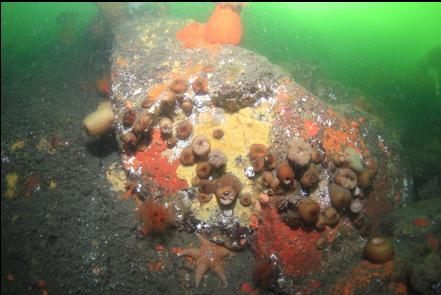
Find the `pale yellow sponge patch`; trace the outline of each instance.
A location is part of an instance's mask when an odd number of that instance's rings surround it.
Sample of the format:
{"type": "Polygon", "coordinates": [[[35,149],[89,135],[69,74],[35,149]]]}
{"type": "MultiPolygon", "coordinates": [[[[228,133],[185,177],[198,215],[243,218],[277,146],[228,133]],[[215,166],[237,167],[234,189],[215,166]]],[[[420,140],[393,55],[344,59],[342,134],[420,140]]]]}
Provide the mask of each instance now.
{"type": "Polygon", "coordinates": [[[126,190],[127,182],[127,178],[124,170],[120,167],[119,167],[117,163],[112,163],[108,168],[106,172],[106,177],[108,182],[112,185],[111,190],[111,191],[116,192],[123,192],[126,190]]]}
{"type": "Polygon", "coordinates": [[[18,175],[15,173],[11,173],[6,175],[6,179],[7,189],[4,196],[7,198],[12,198],[16,197],[17,193],[17,189],[18,175]]]}
{"type": "Polygon", "coordinates": [[[11,145],[11,151],[15,152],[16,151],[24,148],[25,144],[25,141],[23,140],[19,140],[17,141],[11,145]]]}
{"type": "MultiPolygon", "coordinates": [[[[245,168],[250,165],[248,158],[249,149],[251,145],[256,143],[268,145],[270,136],[271,124],[267,121],[262,121],[258,120],[263,112],[262,108],[245,108],[236,113],[224,115],[224,122],[220,123],[216,121],[206,114],[201,114],[199,118],[200,123],[194,126],[194,136],[201,135],[207,136],[210,140],[212,150],[217,149],[222,151],[226,155],[228,159],[226,171],[238,177],[244,186],[243,192],[251,192],[254,196],[253,183],[244,173],[245,168]],[[222,129],[225,135],[220,139],[215,139],[212,132],[216,129],[222,129]]],[[[214,197],[209,203],[201,205],[198,200],[194,200],[192,208],[196,217],[201,220],[206,221],[215,214],[218,208],[217,200],[214,197]]],[[[251,207],[243,207],[238,201],[234,210],[234,216],[239,217],[241,225],[248,225],[251,207]]],[[[191,184],[191,179],[196,175],[195,170],[195,166],[184,166],[180,165],[177,170],[178,177],[184,179],[191,184]]]]}
{"type": "Polygon", "coordinates": [[[55,180],[50,180],[49,185],[49,189],[51,190],[55,190],[57,186],[57,184],[55,180]]]}

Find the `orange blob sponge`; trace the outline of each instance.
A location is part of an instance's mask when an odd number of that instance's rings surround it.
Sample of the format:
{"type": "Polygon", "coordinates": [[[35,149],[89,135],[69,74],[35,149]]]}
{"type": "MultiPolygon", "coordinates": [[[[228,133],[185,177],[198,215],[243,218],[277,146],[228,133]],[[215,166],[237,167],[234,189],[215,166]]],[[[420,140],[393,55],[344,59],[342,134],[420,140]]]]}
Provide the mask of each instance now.
{"type": "Polygon", "coordinates": [[[206,47],[207,45],[228,44],[239,45],[242,38],[242,26],[239,12],[237,11],[229,5],[222,5],[218,4],[210,18],[206,24],[193,22],[185,26],[177,32],[176,37],[182,43],[185,48],[189,48],[206,47]]]}
{"type": "Polygon", "coordinates": [[[206,25],[201,23],[193,22],[187,25],[177,32],[176,37],[179,41],[181,41],[183,45],[185,48],[189,48],[202,47],[205,42],[205,31],[206,25]]]}
{"type": "Polygon", "coordinates": [[[206,25],[205,34],[205,39],[208,43],[215,44],[231,44],[236,45],[240,44],[242,37],[242,26],[240,16],[238,12],[234,11],[230,6],[222,5],[217,5],[213,13],[208,21],[206,25]]]}

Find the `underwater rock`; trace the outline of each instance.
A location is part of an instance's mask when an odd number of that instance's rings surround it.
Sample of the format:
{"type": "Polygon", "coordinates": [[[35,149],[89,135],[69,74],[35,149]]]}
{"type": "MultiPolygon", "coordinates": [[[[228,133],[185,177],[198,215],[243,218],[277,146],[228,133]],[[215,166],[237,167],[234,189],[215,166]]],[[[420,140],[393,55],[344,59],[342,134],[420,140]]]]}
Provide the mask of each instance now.
{"type": "Polygon", "coordinates": [[[441,278],[441,256],[437,253],[430,253],[424,258],[422,262],[413,266],[410,272],[409,277],[410,284],[412,289],[423,294],[432,294],[433,291],[436,290],[438,284],[438,291],[441,278]]]}
{"type": "MultiPolygon", "coordinates": [[[[166,21],[153,19],[128,20],[127,25],[115,32],[117,36],[112,54],[112,104],[115,115],[116,134],[122,148],[131,140],[139,146],[138,150],[121,149],[124,167],[137,186],[142,185],[141,197],[146,198],[150,189],[164,192],[164,198],[177,193],[187,193],[190,206],[180,221],[187,230],[218,231],[222,237],[221,242],[236,249],[239,235],[256,249],[256,257],[262,257],[274,266],[276,277],[275,286],[281,286],[293,278],[305,278],[306,283],[309,274],[316,273],[319,279],[323,278],[320,271],[344,254],[335,251],[328,252],[330,260],[322,261],[315,242],[323,235],[314,228],[318,219],[318,227],[329,239],[341,229],[349,229],[354,247],[347,247],[344,255],[356,258],[363,246],[358,232],[349,226],[333,227],[323,226],[323,220],[332,204],[335,215],[346,214],[353,220],[360,218],[360,234],[368,234],[370,215],[381,215],[383,196],[397,196],[406,199],[402,170],[388,138],[384,139],[385,150],[378,143],[378,134],[385,134],[373,125],[360,122],[360,129],[351,129],[351,121],[360,115],[349,104],[345,110],[322,101],[295,83],[283,69],[273,65],[265,58],[246,49],[229,45],[194,49],[184,48],[175,34],[186,24],[185,20],[166,21]],[[363,212],[355,214],[349,210],[352,200],[352,183],[346,190],[347,175],[335,175],[349,166],[344,156],[345,152],[356,154],[363,162],[363,169],[377,170],[376,181],[364,191],[366,202],[363,212]],[[159,117],[168,117],[174,124],[174,132],[166,139],[159,134],[159,117]],[[212,170],[206,179],[196,176],[195,167],[186,167],[198,162],[202,168],[208,162],[212,170]],[[130,131],[129,122],[124,126],[123,117],[128,110],[136,110],[137,118],[130,131]],[[136,131],[134,127],[143,115],[150,115],[150,123],[136,131]],[[194,151],[191,143],[193,135],[206,137],[194,151]],[[307,195],[317,203],[308,207],[298,201],[307,195]],[[371,160],[373,154],[383,169],[375,168],[371,160]],[[264,145],[261,150],[248,150],[251,144],[264,145]],[[312,162],[319,174],[308,171],[312,162]],[[340,163],[334,164],[332,158],[335,153],[340,163]],[[257,231],[256,239],[250,239],[253,231],[257,231]],[[266,180],[263,186],[259,172],[266,180]],[[131,136],[123,137],[131,131],[136,139],[131,136]],[[305,126],[313,126],[314,130],[306,130],[305,126]],[[185,124],[181,131],[180,124],[185,124]],[[320,215],[320,208],[325,209],[320,215]]],[[[295,288],[274,291],[288,294],[306,290],[300,281],[295,288]]],[[[191,31],[205,34],[205,25],[190,25],[191,31]]],[[[364,188],[362,172],[356,172],[360,177],[359,186],[364,188]]],[[[399,198],[393,198],[391,207],[399,203],[399,198]]],[[[193,45],[199,45],[196,40],[186,40],[193,45]]],[[[331,226],[337,221],[327,221],[331,226]]]]}

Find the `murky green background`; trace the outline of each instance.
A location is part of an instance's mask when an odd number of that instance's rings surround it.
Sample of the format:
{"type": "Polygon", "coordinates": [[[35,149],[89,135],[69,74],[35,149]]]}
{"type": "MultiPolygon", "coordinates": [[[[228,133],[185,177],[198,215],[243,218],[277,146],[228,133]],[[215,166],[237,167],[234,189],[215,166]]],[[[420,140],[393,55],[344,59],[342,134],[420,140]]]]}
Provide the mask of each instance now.
{"type": "MultiPolygon", "coordinates": [[[[294,69],[298,64],[307,65],[326,77],[347,87],[358,89],[362,92],[362,100],[382,118],[385,130],[400,140],[407,154],[414,163],[431,162],[441,170],[441,89],[441,3],[250,3],[242,11],[245,33],[242,45],[259,53],[297,75],[295,79],[307,85],[308,79],[318,78],[313,76],[309,77],[294,69]]],[[[97,11],[94,3],[1,3],[1,40],[2,84],[9,71],[30,66],[35,59],[46,59],[50,63],[50,49],[59,46],[60,32],[66,33],[66,27],[74,43],[67,50],[75,50],[76,46],[83,46],[88,25],[97,11]]],[[[215,5],[211,3],[166,4],[166,13],[178,17],[193,18],[200,21],[206,21],[215,5]]],[[[163,11],[152,4],[146,4],[147,9],[163,11]]],[[[349,95],[347,102],[358,99],[349,95]]],[[[328,97],[333,93],[325,93],[328,97]]]]}

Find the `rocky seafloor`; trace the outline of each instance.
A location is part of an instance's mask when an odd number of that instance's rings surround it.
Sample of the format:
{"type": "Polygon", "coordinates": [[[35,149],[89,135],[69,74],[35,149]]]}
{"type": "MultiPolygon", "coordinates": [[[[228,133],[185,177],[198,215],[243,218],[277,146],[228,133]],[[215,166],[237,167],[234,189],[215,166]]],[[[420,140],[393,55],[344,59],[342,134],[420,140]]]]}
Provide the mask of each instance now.
{"type": "MultiPolygon", "coordinates": [[[[439,293],[439,268],[440,209],[439,198],[412,203],[411,174],[397,146],[377,124],[375,116],[351,105],[331,105],[320,100],[299,85],[285,72],[251,51],[232,46],[185,50],[175,38],[175,33],[186,22],[169,19],[149,20],[139,19],[126,24],[116,32],[111,57],[110,75],[116,134],[91,139],[81,130],[80,121],[100,99],[93,82],[101,72],[95,68],[89,78],[81,75],[90,70],[86,57],[82,67],[65,75],[63,87],[53,87],[50,76],[59,71],[55,63],[40,69],[41,74],[28,78],[27,82],[41,89],[36,99],[33,90],[23,88],[18,80],[7,80],[2,92],[2,294],[40,293],[43,289],[53,293],[83,294],[92,293],[120,294],[127,293],[212,294],[265,292],[313,294],[404,294],[408,292],[439,293]],[[238,178],[243,187],[233,207],[223,206],[213,194],[209,202],[201,203],[200,187],[194,185],[195,165],[181,166],[180,154],[198,134],[208,138],[212,149],[222,150],[229,160],[223,171],[211,174],[208,180],[214,181],[227,172],[238,178]],[[297,212],[302,200],[311,199],[319,205],[321,212],[333,205],[329,191],[340,169],[352,169],[358,175],[369,166],[368,159],[374,159],[378,167],[366,186],[351,189],[352,200],[362,204],[362,215],[368,226],[359,226],[349,208],[342,208],[339,224],[318,229],[304,220],[286,218],[297,212]],[[194,232],[201,233],[213,242],[235,252],[222,263],[229,281],[227,286],[210,270],[196,289],[194,281],[194,262],[178,257],[182,249],[199,246],[194,232]],[[253,159],[249,153],[255,143],[264,147],[281,162],[288,162],[295,174],[289,186],[267,186],[258,159],[253,159]],[[142,233],[144,220],[136,218],[140,208],[150,200],[167,207],[177,208],[174,224],[162,235],[142,233]],[[395,250],[394,260],[381,264],[370,263],[362,254],[368,238],[379,234],[391,237],[395,250]],[[321,158],[299,166],[289,157],[292,140],[306,143],[306,150],[317,151],[321,158]],[[133,131],[134,125],[125,123],[126,113],[133,110],[138,118],[147,115],[151,118],[141,134],[136,133],[136,143],[125,141],[123,136],[133,131]],[[189,121],[193,127],[191,135],[170,145],[167,139],[175,135],[180,121],[189,121]],[[173,81],[186,81],[187,87],[171,105],[167,102],[173,81]],[[313,187],[307,187],[301,176],[312,166],[318,170],[313,187]],[[164,136],[160,123],[165,116],[171,120],[171,136],[164,136]],[[57,99],[62,94],[71,98],[71,104],[59,103],[57,99]],[[241,203],[243,192],[251,195],[250,204],[241,203]],[[217,140],[212,133],[219,128],[224,131],[223,137],[217,140]],[[201,79],[206,85],[204,89],[192,86],[201,79]],[[182,107],[184,101],[191,102],[191,112],[182,107]],[[16,97],[22,98],[22,108],[13,103],[16,97]],[[317,248],[317,239],[326,241],[317,248]]],[[[266,161],[263,170],[270,172],[272,179],[279,178],[280,165],[270,168],[266,161]]]]}

